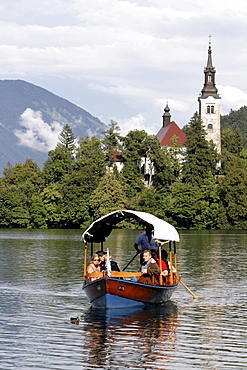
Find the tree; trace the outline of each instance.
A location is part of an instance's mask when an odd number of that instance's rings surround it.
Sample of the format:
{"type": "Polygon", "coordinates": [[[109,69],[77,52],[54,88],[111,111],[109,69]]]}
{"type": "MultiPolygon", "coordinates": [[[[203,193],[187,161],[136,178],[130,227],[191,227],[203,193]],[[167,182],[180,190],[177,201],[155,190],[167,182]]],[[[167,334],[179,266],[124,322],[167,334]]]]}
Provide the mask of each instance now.
{"type": "Polygon", "coordinates": [[[100,140],[95,137],[90,138],[81,138],[78,143],[78,147],[76,153],[76,160],[73,167],[73,173],[71,177],[70,177],[72,181],[79,186],[83,186],[85,192],[89,193],[97,187],[100,180],[104,175],[106,170],[106,166],[105,165],[106,161],[106,157],[103,152],[100,140]]]}
{"type": "Polygon", "coordinates": [[[47,184],[61,182],[65,175],[71,173],[72,171],[72,164],[73,160],[72,159],[70,149],[69,151],[66,147],[60,146],[58,145],[54,150],[50,150],[48,153],[48,158],[44,164],[43,170],[44,172],[44,176],[47,184]]]}
{"type": "Polygon", "coordinates": [[[124,137],[122,137],[123,147],[123,152],[125,157],[129,160],[136,163],[147,150],[148,149],[148,145],[147,141],[148,135],[145,131],[146,130],[132,130],[128,132],[128,134],[124,137]]]}
{"type": "Polygon", "coordinates": [[[195,185],[201,186],[209,176],[214,176],[216,173],[216,167],[218,159],[217,152],[211,140],[209,143],[206,139],[206,133],[203,128],[201,118],[196,112],[185,129],[187,140],[185,144],[186,148],[186,157],[183,166],[182,172],[183,178],[183,182],[190,184],[195,185]]]}
{"type": "Polygon", "coordinates": [[[225,174],[219,181],[219,186],[221,203],[226,212],[226,216],[229,228],[236,229],[246,229],[247,227],[247,166],[239,157],[234,157],[231,162],[227,163],[225,174]]]}
{"type": "Polygon", "coordinates": [[[31,159],[26,159],[25,164],[17,163],[14,167],[9,164],[5,168],[3,172],[4,176],[3,178],[6,185],[16,185],[25,187],[29,187],[31,186],[37,189],[43,188],[44,184],[43,175],[37,164],[31,159]]]}
{"type": "Polygon", "coordinates": [[[72,183],[68,177],[67,182],[63,182],[59,191],[61,195],[61,199],[58,204],[58,213],[60,217],[60,227],[67,228],[73,228],[86,227],[89,220],[90,222],[89,203],[89,198],[91,196],[87,193],[85,193],[83,186],[78,186],[72,183]]]}
{"type": "Polygon", "coordinates": [[[223,132],[225,129],[229,129],[233,132],[236,132],[236,130],[240,130],[243,140],[243,147],[247,149],[247,106],[243,106],[239,110],[233,111],[235,110],[231,110],[229,114],[222,116],[221,117],[221,127],[223,132]]]}
{"type": "Polygon", "coordinates": [[[163,195],[153,187],[147,188],[146,186],[139,195],[139,203],[136,209],[141,211],[150,213],[160,218],[164,219],[165,217],[163,209],[162,205],[161,207],[163,195]]]}
{"type": "Polygon", "coordinates": [[[46,221],[48,228],[60,227],[61,222],[60,205],[62,201],[61,186],[62,185],[56,184],[50,184],[45,188],[41,194],[41,198],[43,202],[45,210],[46,216],[46,221]]]}
{"type": "Polygon", "coordinates": [[[175,167],[177,171],[177,169],[175,166],[175,160],[176,159],[172,160],[172,155],[169,150],[169,149],[165,147],[161,148],[162,147],[156,145],[151,147],[151,151],[150,156],[151,160],[153,163],[154,167],[153,186],[158,190],[164,189],[165,188],[169,188],[169,187],[175,180],[175,167]]]}
{"type": "Polygon", "coordinates": [[[55,149],[48,152],[48,158],[44,165],[43,169],[45,178],[47,184],[52,183],[61,182],[64,176],[72,172],[72,167],[74,159],[75,141],[75,137],[69,125],[67,123],[64,127],[60,135],[59,136],[59,140],[57,144],[55,149]]]}
{"type": "Polygon", "coordinates": [[[2,188],[1,195],[5,194],[2,200],[2,215],[4,222],[9,227],[32,227],[31,220],[31,214],[33,205],[32,203],[34,198],[38,198],[40,193],[43,189],[44,185],[43,175],[42,172],[37,165],[32,159],[27,159],[24,164],[18,163],[13,167],[8,164],[7,168],[4,169],[4,176],[1,182],[2,188]]]}
{"type": "Polygon", "coordinates": [[[34,195],[32,198],[31,202],[30,211],[30,227],[33,228],[39,228],[46,229],[47,227],[46,218],[47,220],[47,212],[45,208],[44,203],[42,200],[40,196],[34,195]]]}
{"type": "Polygon", "coordinates": [[[221,138],[221,144],[223,151],[224,149],[228,152],[231,153],[236,156],[239,156],[240,153],[243,148],[243,139],[240,130],[238,129],[234,132],[230,129],[226,129],[222,131],[221,138]]]}
{"type": "Polygon", "coordinates": [[[107,158],[108,158],[109,164],[113,164],[115,155],[115,152],[119,150],[121,151],[122,149],[120,142],[121,140],[120,133],[119,135],[120,128],[116,122],[112,120],[111,120],[109,124],[109,129],[101,133],[105,136],[102,140],[103,150],[107,158]]]}
{"type": "Polygon", "coordinates": [[[76,138],[69,124],[65,124],[65,125],[58,138],[59,140],[58,144],[56,145],[64,147],[70,151],[72,156],[76,148],[75,142],[76,140],[76,138]]]}
{"type": "Polygon", "coordinates": [[[10,186],[0,188],[0,227],[18,228],[19,227],[29,227],[30,223],[30,215],[27,203],[27,198],[25,194],[15,185],[8,185],[10,186]]]}
{"type": "Polygon", "coordinates": [[[221,157],[222,159],[222,172],[224,173],[226,167],[228,162],[233,160],[233,158],[237,156],[238,157],[240,156],[243,149],[243,139],[240,130],[238,129],[234,132],[230,129],[229,128],[222,131],[221,139],[222,153],[221,157]]]}
{"type": "Polygon", "coordinates": [[[213,178],[208,178],[208,182],[201,186],[201,187],[179,181],[175,182],[171,187],[169,192],[165,198],[161,201],[161,205],[168,220],[176,223],[177,227],[189,229],[215,229],[217,225],[219,202],[219,194],[213,178]]]}
{"type": "Polygon", "coordinates": [[[123,155],[126,160],[122,173],[121,179],[121,183],[122,183],[127,196],[127,198],[133,199],[136,195],[142,191],[144,187],[144,178],[140,171],[138,164],[148,148],[148,145],[146,141],[148,134],[143,130],[131,130],[126,136],[122,138],[123,146],[123,155]]]}
{"type": "Polygon", "coordinates": [[[93,218],[93,219],[98,218],[108,213],[118,209],[124,209],[126,200],[124,192],[120,182],[115,178],[114,174],[108,171],[105,175],[100,182],[98,187],[92,193],[90,197],[90,206],[93,218]]]}

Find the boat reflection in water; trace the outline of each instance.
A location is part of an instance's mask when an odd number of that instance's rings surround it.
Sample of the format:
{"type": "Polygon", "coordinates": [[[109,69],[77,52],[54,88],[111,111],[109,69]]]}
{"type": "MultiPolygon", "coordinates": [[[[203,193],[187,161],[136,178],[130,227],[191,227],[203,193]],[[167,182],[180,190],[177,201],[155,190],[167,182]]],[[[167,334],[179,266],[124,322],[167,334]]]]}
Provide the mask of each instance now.
{"type": "Polygon", "coordinates": [[[81,323],[86,334],[85,335],[86,340],[84,344],[83,356],[85,356],[84,361],[90,366],[96,366],[102,368],[122,368],[159,369],[159,366],[166,364],[171,354],[176,347],[178,320],[177,306],[173,302],[169,301],[161,305],[157,305],[143,308],[134,308],[111,310],[104,310],[91,307],[82,318],[81,323]]]}

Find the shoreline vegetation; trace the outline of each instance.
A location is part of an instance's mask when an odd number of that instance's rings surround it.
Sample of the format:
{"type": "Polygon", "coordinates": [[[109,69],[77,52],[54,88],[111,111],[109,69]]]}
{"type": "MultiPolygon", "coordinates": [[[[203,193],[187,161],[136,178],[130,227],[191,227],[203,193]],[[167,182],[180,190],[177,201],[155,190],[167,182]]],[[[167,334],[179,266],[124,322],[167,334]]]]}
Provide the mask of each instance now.
{"type": "Polygon", "coordinates": [[[173,137],[173,147],[161,147],[156,136],[147,134],[144,130],[132,130],[124,138],[119,135],[120,129],[115,121],[111,121],[101,140],[95,137],[80,138],[77,142],[70,125],[65,125],[59,137],[56,148],[50,151],[42,171],[32,159],[27,159],[25,163],[7,164],[0,179],[0,228],[85,228],[95,219],[116,209],[130,209],[147,212],[169,222],[179,229],[247,229],[247,150],[243,146],[243,139],[239,130],[232,131],[228,126],[222,132],[222,152],[219,156],[212,142],[208,142],[199,116],[196,112],[184,129],[187,137],[186,152],[178,143],[177,137],[173,137]],[[142,157],[150,162],[153,171],[146,172],[138,165],[142,157]],[[119,172],[116,165],[116,153],[121,153],[124,164],[119,172]]]}

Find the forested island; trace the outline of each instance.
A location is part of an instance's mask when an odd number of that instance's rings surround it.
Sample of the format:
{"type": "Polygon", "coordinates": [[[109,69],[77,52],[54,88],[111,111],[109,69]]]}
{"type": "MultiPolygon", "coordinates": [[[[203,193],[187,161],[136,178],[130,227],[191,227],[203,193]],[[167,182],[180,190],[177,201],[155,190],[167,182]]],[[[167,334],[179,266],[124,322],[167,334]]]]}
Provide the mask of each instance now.
{"type": "Polygon", "coordinates": [[[101,140],[95,137],[86,137],[77,141],[69,125],[65,125],[54,150],[50,150],[42,171],[32,159],[27,159],[25,163],[7,164],[0,179],[0,228],[85,228],[92,220],[116,209],[131,209],[149,212],[171,223],[177,228],[192,229],[247,229],[247,150],[244,145],[243,136],[237,127],[233,131],[229,116],[223,123],[222,138],[222,152],[220,157],[212,142],[208,142],[199,116],[196,112],[184,129],[187,137],[186,154],[183,147],[179,146],[175,136],[172,147],[161,147],[156,136],[149,135],[143,130],[132,130],[124,137],[120,136],[118,123],[111,121],[101,140]],[[140,158],[148,158],[151,162],[154,170],[151,183],[147,185],[139,165],[140,158]],[[123,168],[119,173],[115,164],[116,151],[120,152],[125,161],[123,168]]]}

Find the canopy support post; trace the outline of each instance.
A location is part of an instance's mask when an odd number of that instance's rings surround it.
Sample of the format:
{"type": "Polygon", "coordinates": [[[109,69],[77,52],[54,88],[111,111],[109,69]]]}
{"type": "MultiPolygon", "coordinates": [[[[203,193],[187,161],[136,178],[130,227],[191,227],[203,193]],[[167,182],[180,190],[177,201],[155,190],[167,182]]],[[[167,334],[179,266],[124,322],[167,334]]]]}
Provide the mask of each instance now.
{"type": "Polygon", "coordinates": [[[87,244],[85,244],[84,249],[84,278],[86,277],[87,269],[87,247],[88,249],[87,244]]]}
{"type": "Polygon", "coordinates": [[[178,275],[177,261],[176,245],[176,244],[175,240],[174,243],[174,265],[177,273],[178,275]]]}
{"type": "Polygon", "coordinates": [[[172,252],[171,241],[169,241],[169,253],[170,269],[170,279],[172,285],[173,283],[173,265],[172,256],[172,252]]]}
{"type": "Polygon", "coordinates": [[[159,253],[159,265],[160,269],[159,280],[159,284],[162,285],[163,285],[162,269],[162,255],[161,250],[162,246],[161,245],[158,247],[159,253]]]}

